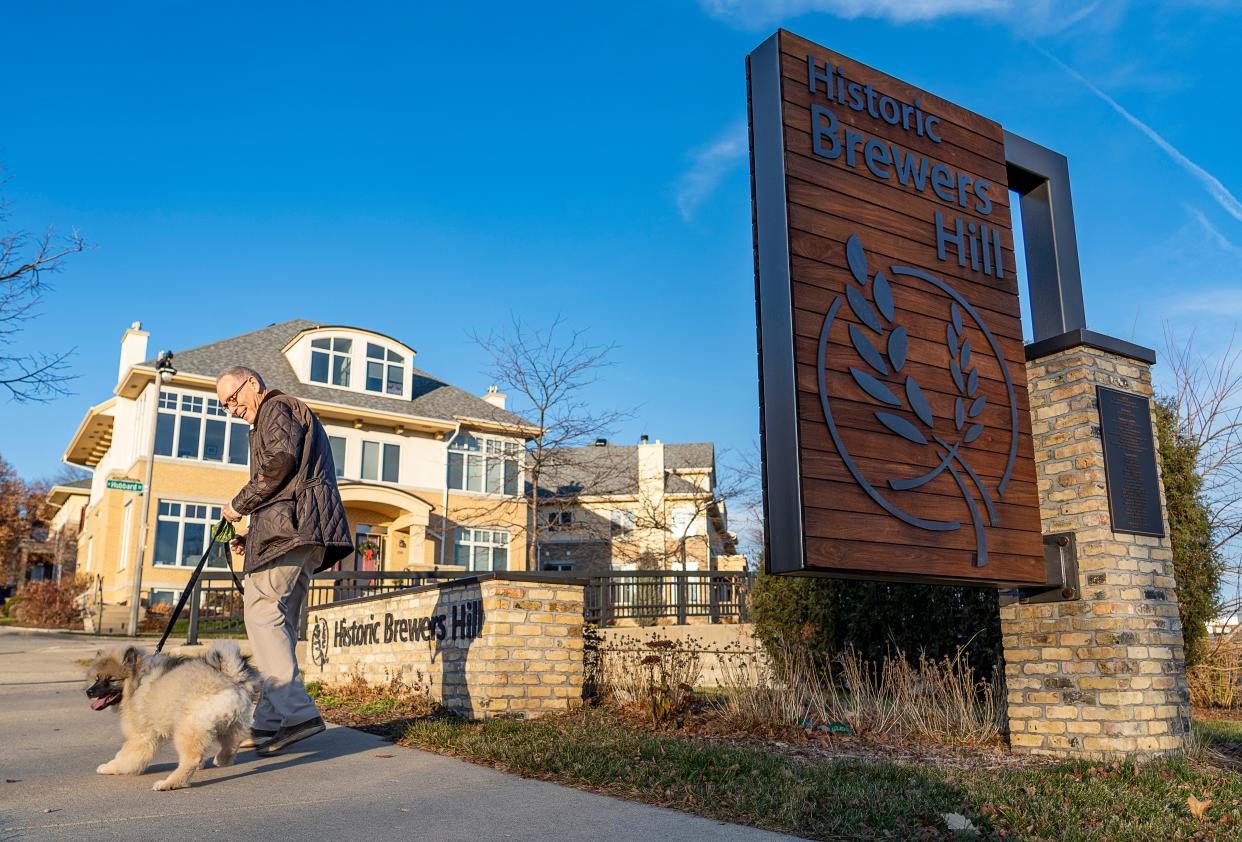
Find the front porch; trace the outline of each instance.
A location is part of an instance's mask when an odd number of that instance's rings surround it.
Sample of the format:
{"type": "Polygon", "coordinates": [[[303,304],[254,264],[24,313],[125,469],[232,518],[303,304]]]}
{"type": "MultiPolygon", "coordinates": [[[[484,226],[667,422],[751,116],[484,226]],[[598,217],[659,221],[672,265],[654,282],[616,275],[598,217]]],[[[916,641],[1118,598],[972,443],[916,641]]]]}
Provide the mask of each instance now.
{"type": "MultiPolygon", "coordinates": [[[[465,567],[449,563],[440,565],[442,537],[429,529],[432,506],[415,494],[392,486],[369,482],[340,480],[338,486],[356,547],[355,553],[339,563],[340,571],[413,572],[465,572],[465,567]]],[[[444,555],[445,561],[451,561],[452,554],[444,555]]]]}

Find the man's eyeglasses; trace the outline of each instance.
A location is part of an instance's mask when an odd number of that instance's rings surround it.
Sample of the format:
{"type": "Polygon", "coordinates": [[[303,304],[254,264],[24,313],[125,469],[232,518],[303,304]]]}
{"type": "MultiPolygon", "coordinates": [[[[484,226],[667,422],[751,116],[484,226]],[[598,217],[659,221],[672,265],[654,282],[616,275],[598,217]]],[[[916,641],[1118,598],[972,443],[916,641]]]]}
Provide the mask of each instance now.
{"type": "Polygon", "coordinates": [[[230,396],[224,399],[223,403],[226,408],[231,408],[237,405],[236,400],[237,396],[241,390],[249,381],[249,378],[245,378],[242,382],[233,392],[230,396]]]}

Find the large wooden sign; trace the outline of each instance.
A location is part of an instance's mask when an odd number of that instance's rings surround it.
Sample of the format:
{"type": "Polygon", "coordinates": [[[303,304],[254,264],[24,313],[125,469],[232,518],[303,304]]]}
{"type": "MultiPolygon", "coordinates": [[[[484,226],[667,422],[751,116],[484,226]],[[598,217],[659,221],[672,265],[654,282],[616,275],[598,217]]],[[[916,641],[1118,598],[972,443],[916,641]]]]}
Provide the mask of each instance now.
{"type": "Polygon", "coordinates": [[[768,569],[772,572],[820,573],[881,579],[1016,585],[1043,583],[1044,565],[1008,197],[1003,129],[994,122],[782,30],[748,57],[757,286],[768,569]]]}

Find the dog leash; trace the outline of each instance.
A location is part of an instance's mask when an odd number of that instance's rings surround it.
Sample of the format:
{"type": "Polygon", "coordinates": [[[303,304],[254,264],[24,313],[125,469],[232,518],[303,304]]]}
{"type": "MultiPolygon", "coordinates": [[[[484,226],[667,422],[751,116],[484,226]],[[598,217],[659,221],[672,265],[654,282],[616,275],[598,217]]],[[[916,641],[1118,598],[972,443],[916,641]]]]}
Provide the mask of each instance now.
{"type": "MultiPolygon", "coordinates": [[[[160,653],[165,644],[185,605],[193,592],[210,554],[218,542],[227,545],[236,535],[233,525],[224,517],[213,527],[205,550],[198,564],[194,570],[168,622],[161,638],[155,649],[156,654],[160,653]]],[[[239,593],[244,595],[244,588],[233,567],[230,553],[226,551],[226,559],[231,577],[239,593]]]]}

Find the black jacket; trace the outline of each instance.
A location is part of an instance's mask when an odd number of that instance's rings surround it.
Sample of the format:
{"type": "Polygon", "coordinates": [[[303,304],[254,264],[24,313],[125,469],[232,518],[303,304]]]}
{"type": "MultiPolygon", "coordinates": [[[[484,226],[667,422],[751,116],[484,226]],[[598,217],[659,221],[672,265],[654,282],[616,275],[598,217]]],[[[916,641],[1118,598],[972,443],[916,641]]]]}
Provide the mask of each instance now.
{"type": "Polygon", "coordinates": [[[250,528],[245,540],[244,570],[247,574],[274,562],[293,549],[310,545],[325,546],[324,558],[315,572],[329,568],[354,550],[346,514],[336,484],[336,475],[328,435],[316,417],[302,401],[272,389],[261,402],[249,436],[250,480],[230,503],[239,514],[250,515],[250,528]]]}

